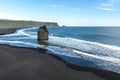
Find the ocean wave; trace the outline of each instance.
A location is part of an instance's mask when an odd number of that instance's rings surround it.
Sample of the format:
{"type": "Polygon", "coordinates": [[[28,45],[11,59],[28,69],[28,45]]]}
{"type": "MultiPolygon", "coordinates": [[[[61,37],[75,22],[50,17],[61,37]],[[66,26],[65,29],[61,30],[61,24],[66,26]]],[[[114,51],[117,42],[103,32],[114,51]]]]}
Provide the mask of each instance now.
{"type": "Polygon", "coordinates": [[[49,36],[49,43],[57,45],[71,48],[79,50],[85,52],[96,55],[105,56],[113,57],[116,58],[120,59],[120,47],[112,45],[103,44],[101,43],[93,42],[82,40],[75,39],[73,38],[61,37],[53,36],[49,36]]]}
{"type": "Polygon", "coordinates": [[[115,71],[113,72],[118,72],[120,73],[120,55],[120,47],[112,45],[103,44],[101,43],[93,42],[82,40],[77,39],[73,38],[66,37],[52,36],[54,35],[49,36],[49,38],[48,43],[51,45],[43,45],[32,42],[26,41],[21,41],[21,39],[27,39],[36,40],[37,38],[37,32],[29,32],[32,30],[37,29],[37,27],[33,28],[28,28],[19,30],[12,34],[2,35],[0,37],[0,44],[8,44],[12,46],[25,47],[37,48],[41,48],[46,49],[51,51],[53,53],[48,53],[51,54],[56,55],[62,59],[70,63],[78,65],[81,65],[81,61],[82,62],[81,59],[87,61],[88,61],[92,64],[90,64],[82,63],[85,66],[94,67],[96,68],[96,65],[99,66],[98,68],[106,70],[115,71]],[[11,39],[9,39],[5,38],[8,37],[15,37],[11,39]],[[16,37],[17,36],[19,37],[16,37]]]}
{"type": "MultiPolygon", "coordinates": [[[[102,56],[107,56],[116,58],[120,59],[120,47],[112,45],[104,44],[96,42],[93,42],[82,40],[77,39],[73,38],[64,37],[54,36],[49,36],[49,40],[48,43],[51,44],[61,46],[75,49],[79,50],[83,52],[88,52],[86,53],[102,56]]],[[[6,36],[20,36],[22,35],[32,39],[37,39],[37,32],[34,31],[39,28],[35,27],[33,28],[27,28],[16,31],[14,34],[3,35],[6,36]],[[34,32],[31,32],[32,31],[34,32]]]]}
{"type": "MultiPolygon", "coordinates": [[[[102,56],[107,56],[116,58],[120,59],[120,47],[117,46],[104,44],[96,42],[93,42],[82,40],[77,39],[73,38],[64,37],[54,36],[49,36],[49,40],[48,43],[50,44],[66,47],[71,48],[82,51],[83,52],[88,52],[86,53],[102,56]]],[[[35,27],[33,28],[27,28],[16,31],[14,34],[2,35],[5,36],[22,36],[20,35],[26,36],[23,38],[29,37],[27,38],[33,39],[37,39],[37,32],[31,32],[29,31],[34,31],[34,30],[39,28],[35,27]]]]}

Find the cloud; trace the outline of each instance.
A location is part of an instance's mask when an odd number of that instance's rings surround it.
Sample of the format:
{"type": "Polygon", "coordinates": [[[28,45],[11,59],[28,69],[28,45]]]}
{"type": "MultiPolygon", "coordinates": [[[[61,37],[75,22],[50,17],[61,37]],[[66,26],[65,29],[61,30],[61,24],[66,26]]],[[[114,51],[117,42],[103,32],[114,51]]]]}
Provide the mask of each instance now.
{"type": "Polygon", "coordinates": [[[19,20],[22,19],[18,16],[9,14],[4,13],[0,13],[0,19],[10,19],[15,20],[19,20]]]}
{"type": "Polygon", "coordinates": [[[104,7],[98,7],[98,9],[109,11],[116,11],[116,9],[104,7]]]}
{"type": "Polygon", "coordinates": [[[32,20],[32,18],[28,17],[22,17],[17,15],[6,13],[0,12],[0,19],[4,19],[15,20],[32,20]]]}
{"type": "Polygon", "coordinates": [[[65,5],[61,5],[51,4],[45,4],[45,6],[49,7],[58,8],[62,8],[66,9],[66,11],[72,10],[73,11],[79,12],[80,11],[86,11],[86,10],[79,8],[66,6],[65,5]]]}
{"type": "Polygon", "coordinates": [[[105,7],[109,7],[112,6],[120,0],[110,0],[106,3],[101,3],[100,5],[105,7]]]}
{"type": "Polygon", "coordinates": [[[45,6],[58,8],[58,7],[61,8],[59,7],[64,7],[64,5],[60,5],[50,4],[45,4],[45,6]]]}
{"type": "Polygon", "coordinates": [[[117,10],[113,8],[115,4],[117,4],[120,0],[108,0],[108,2],[104,3],[100,3],[98,7],[96,8],[98,9],[110,11],[115,11],[117,10]]]}
{"type": "Polygon", "coordinates": [[[81,9],[79,8],[73,8],[74,11],[81,11],[81,9]]]}

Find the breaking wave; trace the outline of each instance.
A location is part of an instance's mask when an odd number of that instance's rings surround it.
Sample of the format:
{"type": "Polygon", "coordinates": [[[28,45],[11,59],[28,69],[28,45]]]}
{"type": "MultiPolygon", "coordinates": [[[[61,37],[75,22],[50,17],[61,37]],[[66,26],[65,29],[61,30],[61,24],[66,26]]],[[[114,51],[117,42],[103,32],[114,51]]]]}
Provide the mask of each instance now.
{"type": "Polygon", "coordinates": [[[55,55],[59,57],[65,61],[69,63],[74,64],[80,66],[84,66],[96,68],[106,70],[113,71],[119,73],[120,73],[120,47],[112,45],[103,44],[101,43],[93,42],[82,40],[77,39],[73,38],[65,37],[54,36],[54,34],[49,36],[49,41],[47,42],[51,45],[42,45],[37,43],[37,27],[34,28],[28,28],[19,30],[12,34],[2,35],[0,37],[0,44],[8,44],[12,46],[25,47],[38,48],[42,48],[51,51],[51,52],[47,54],[50,54],[55,55]]]}

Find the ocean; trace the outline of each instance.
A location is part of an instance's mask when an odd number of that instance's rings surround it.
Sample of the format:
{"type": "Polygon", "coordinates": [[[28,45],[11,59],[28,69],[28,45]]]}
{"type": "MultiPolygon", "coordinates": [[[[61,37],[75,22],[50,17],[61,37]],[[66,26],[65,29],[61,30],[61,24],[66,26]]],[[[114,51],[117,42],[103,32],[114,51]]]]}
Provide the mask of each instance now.
{"type": "Polygon", "coordinates": [[[38,44],[37,37],[37,35],[38,27],[28,28],[20,29],[13,33],[4,35],[0,35],[0,44],[6,44],[12,46],[20,47],[35,48],[41,48],[45,49],[45,53],[47,54],[54,55],[60,58],[66,62],[71,64],[79,66],[88,67],[104,70],[120,73],[120,27],[94,27],[77,27],[72,26],[68,27],[52,27],[48,28],[49,34],[49,39],[47,43],[48,44],[38,44]]]}

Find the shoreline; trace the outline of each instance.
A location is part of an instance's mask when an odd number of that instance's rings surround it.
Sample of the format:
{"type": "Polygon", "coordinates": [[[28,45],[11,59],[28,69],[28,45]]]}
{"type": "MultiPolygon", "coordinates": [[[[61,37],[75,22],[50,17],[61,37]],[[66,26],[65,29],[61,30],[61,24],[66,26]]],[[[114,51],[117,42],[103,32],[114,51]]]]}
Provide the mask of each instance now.
{"type": "MultiPolygon", "coordinates": [[[[51,55],[46,54],[44,50],[42,49],[25,48],[19,47],[15,47],[7,45],[0,44],[0,66],[1,64],[0,71],[0,80],[119,80],[120,78],[120,74],[119,74],[112,72],[103,70],[93,69],[95,68],[82,67],[70,64],[67,63],[58,58],[58,57],[51,55]]],[[[8,34],[12,33],[18,29],[19,28],[0,28],[0,35],[8,34]]]]}

